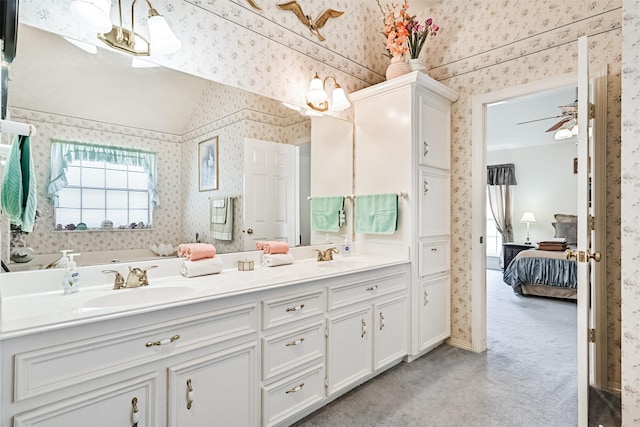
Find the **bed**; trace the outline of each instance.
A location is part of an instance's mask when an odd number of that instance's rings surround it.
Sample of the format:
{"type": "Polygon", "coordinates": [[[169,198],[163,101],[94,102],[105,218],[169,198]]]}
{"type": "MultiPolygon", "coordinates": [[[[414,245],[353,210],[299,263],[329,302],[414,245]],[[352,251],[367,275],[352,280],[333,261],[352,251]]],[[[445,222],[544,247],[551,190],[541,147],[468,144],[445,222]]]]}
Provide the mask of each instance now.
{"type": "Polygon", "coordinates": [[[516,294],[525,295],[533,295],[572,299],[577,299],[577,268],[575,260],[567,260],[563,251],[548,251],[532,249],[519,252],[505,270],[502,278],[506,284],[511,286],[516,294]]]}

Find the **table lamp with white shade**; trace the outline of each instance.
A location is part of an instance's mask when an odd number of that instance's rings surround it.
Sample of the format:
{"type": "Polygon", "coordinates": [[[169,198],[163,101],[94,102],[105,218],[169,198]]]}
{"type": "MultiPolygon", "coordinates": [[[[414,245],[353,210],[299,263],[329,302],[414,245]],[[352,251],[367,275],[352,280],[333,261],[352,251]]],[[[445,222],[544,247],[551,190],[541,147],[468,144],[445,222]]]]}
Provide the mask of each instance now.
{"type": "Polygon", "coordinates": [[[535,217],[533,213],[534,212],[524,212],[524,213],[521,220],[522,223],[526,223],[527,227],[527,233],[526,240],[524,243],[527,245],[532,245],[532,243],[530,240],[529,235],[530,223],[535,223],[536,221],[535,217]]]}

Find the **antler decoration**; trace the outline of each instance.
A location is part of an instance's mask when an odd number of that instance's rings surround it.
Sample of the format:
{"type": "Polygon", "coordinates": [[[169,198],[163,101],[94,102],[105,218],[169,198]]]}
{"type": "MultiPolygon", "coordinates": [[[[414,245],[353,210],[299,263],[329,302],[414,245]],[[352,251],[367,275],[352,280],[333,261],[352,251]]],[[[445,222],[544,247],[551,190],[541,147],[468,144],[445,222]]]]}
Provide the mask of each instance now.
{"type": "Polygon", "coordinates": [[[247,1],[251,7],[257,10],[262,11],[264,10],[253,0],[247,0],[247,1]]]}
{"type": "Polygon", "coordinates": [[[312,19],[310,15],[305,15],[297,1],[292,1],[276,5],[281,9],[292,11],[304,25],[308,27],[313,34],[321,41],[325,41],[325,38],[317,31],[325,25],[329,18],[336,18],[343,15],[344,11],[337,11],[332,9],[328,9],[314,20],[312,19]]]}

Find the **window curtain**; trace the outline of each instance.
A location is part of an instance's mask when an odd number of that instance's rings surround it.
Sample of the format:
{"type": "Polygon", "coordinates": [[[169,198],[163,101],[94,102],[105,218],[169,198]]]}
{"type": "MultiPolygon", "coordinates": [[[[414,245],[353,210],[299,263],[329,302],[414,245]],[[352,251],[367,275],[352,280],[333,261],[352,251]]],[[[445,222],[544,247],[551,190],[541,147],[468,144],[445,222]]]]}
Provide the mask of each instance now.
{"type": "Polygon", "coordinates": [[[53,199],[59,191],[67,186],[68,182],[66,176],[68,162],[79,160],[94,161],[101,161],[121,165],[142,167],[148,175],[149,181],[149,192],[153,207],[159,206],[159,197],[157,187],[157,162],[155,153],[133,149],[54,140],[51,147],[51,172],[48,190],[48,196],[53,199]]]}
{"type": "Polygon", "coordinates": [[[515,174],[515,164],[503,164],[501,165],[495,165],[487,166],[487,181],[488,197],[491,211],[498,230],[501,234],[503,243],[513,242],[513,233],[511,207],[511,200],[510,187],[517,184],[515,174]]]}

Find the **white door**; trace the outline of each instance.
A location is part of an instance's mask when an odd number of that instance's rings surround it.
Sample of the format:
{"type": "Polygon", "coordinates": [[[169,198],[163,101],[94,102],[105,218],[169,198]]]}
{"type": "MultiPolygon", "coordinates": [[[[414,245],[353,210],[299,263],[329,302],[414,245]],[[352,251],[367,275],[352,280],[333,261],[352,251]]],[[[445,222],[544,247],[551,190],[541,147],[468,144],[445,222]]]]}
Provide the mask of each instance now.
{"type": "Polygon", "coordinates": [[[587,37],[583,36],[578,39],[578,193],[577,199],[578,203],[578,237],[577,251],[571,255],[577,260],[578,285],[577,322],[578,374],[578,396],[579,426],[588,426],[590,371],[589,330],[594,326],[590,324],[590,319],[595,319],[590,311],[592,306],[591,296],[592,288],[598,284],[590,280],[599,276],[593,273],[593,261],[600,262],[600,253],[594,250],[595,235],[592,218],[594,206],[601,204],[601,200],[592,200],[592,195],[597,194],[595,186],[601,182],[591,171],[596,171],[604,173],[596,156],[603,154],[593,148],[595,142],[603,146],[605,141],[592,141],[590,135],[597,136],[600,132],[595,127],[590,92],[590,84],[588,64],[588,52],[587,37]]]}
{"type": "Polygon", "coordinates": [[[243,244],[244,250],[255,250],[255,242],[261,240],[269,240],[286,241],[292,246],[296,245],[295,232],[295,147],[292,145],[245,138],[244,146],[244,181],[243,244]]]}

